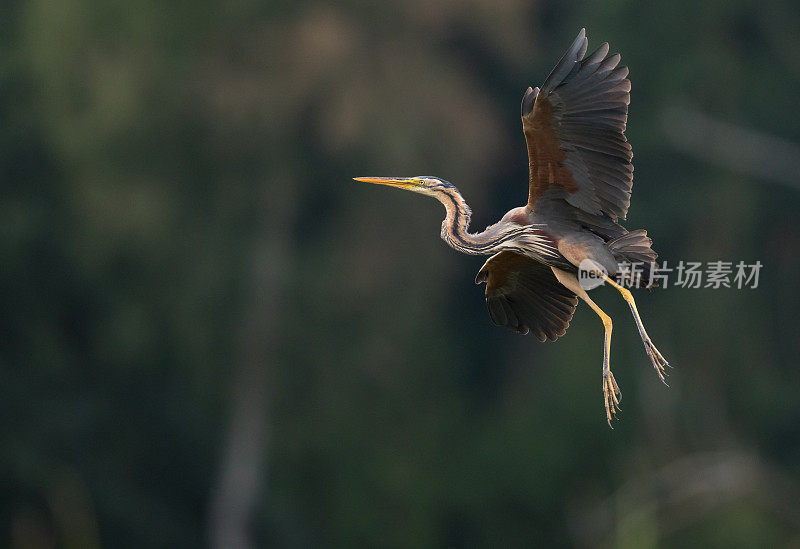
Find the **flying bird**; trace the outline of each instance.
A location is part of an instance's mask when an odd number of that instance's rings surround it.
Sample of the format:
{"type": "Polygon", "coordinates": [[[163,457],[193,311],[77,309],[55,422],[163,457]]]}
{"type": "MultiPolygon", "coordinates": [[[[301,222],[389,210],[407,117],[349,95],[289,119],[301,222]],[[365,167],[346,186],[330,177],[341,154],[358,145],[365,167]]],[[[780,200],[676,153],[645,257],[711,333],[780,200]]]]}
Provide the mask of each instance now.
{"type": "Polygon", "coordinates": [[[485,298],[492,322],[544,340],[555,340],[565,334],[580,298],[594,310],[604,324],[602,383],[606,416],[609,426],[618,411],[621,393],[610,367],[612,320],[586,293],[592,285],[607,283],[619,291],[629,306],[646,351],[660,379],[664,382],[668,363],[653,344],[644,327],[631,292],[623,284],[634,287],[651,287],[657,256],[645,229],[629,231],[620,224],[629,209],[633,178],[632,149],[625,136],[631,86],[627,67],[619,66],[620,54],[610,55],[608,42],[586,56],[588,42],[583,28],[542,85],[525,91],[521,105],[522,125],[527,147],[529,167],[528,204],[508,211],[500,221],[477,233],[469,233],[471,210],[456,187],[441,178],[427,176],[407,177],[357,177],[357,181],[390,186],[437,198],[447,209],[440,236],[453,249],[467,254],[491,256],[479,270],[475,283],[486,283],[485,298]],[[626,276],[638,269],[639,277],[626,276]]]}

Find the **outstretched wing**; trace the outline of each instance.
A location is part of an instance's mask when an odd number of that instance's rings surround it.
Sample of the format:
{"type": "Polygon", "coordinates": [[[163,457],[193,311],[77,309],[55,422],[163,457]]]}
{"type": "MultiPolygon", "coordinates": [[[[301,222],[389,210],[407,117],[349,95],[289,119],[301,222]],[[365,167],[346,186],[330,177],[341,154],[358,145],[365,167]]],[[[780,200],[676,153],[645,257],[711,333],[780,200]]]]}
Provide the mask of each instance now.
{"type": "Polygon", "coordinates": [[[523,334],[531,333],[541,341],[548,339],[555,340],[566,332],[577,304],[577,298],[575,294],[559,283],[550,268],[527,257],[510,251],[503,251],[489,258],[480,270],[476,278],[476,283],[486,282],[486,301],[489,314],[495,324],[509,327],[523,334]]]}
{"type": "Polygon", "coordinates": [[[605,213],[614,220],[626,217],[631,195],[633,172],[631,147],[624,135],[631,89],[627,67],[618,67],[620,55],[608,56],[609,46],[606,42],[593,53],[586,56],[588,42],[583,28],[573,43],[543,84],[541,90],[528,88],[522,100],[522,118],[529,159],[529,206],[533,208],[542,196],[565,199],[570,205],[592,214],[605,213]]]}

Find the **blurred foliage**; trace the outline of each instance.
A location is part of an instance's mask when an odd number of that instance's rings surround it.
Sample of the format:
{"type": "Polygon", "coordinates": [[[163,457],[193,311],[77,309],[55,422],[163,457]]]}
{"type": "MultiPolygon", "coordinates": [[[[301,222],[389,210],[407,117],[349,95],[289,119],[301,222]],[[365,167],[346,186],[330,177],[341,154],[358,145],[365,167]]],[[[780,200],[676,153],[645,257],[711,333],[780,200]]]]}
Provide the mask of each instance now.
{"type": "Polygon", "coordinates": [[[248,524],[256,546],[536,546],[703,547],[774,546],[800,543],[800,377],[796,286],[800,276],[800,187],[778,186],[680,154],[666,139],[661,119],[669,107],[684,104],[723,120],[800,143],[796,104],[800,73],[800,16],[794,2],[717,1],[558,3],[422,0],[385,3],[65,1],[7,2],[0,23],[0,164],[4,193],[0,202],[2,423],[0,531],[3,547],[198,547],[209,543],[209,519],[237,393],[235,379],[245,363],[266,370],[268,440],[256,506],[248,524]],[[350,182],[351,176],[435,174],[457,184],[475,210],[474,225],[481,228],[525,200],[527,172],[517,104],[525,87],[541,82],[582,25],[594,46],[608,40],[630,68],[633,90],[628,136],[635,148],[636,180],[628,228],[646,227],[667,261],[759,260],[765,265],[758,290],[657,290],[638,299],[648,330],[675,368],[668,390],[656,380],[623,301],[611,290],[597,290],[597,299],[616,320],[611,358],[624,395],[622,419],[611,432],[605,424],[601,396],[601,325],[581,306],[566,337],[546,345],[491,326],[473,277],[481,260],[456,254],[438,239],[441,207],[420,197],[350,182]]]}

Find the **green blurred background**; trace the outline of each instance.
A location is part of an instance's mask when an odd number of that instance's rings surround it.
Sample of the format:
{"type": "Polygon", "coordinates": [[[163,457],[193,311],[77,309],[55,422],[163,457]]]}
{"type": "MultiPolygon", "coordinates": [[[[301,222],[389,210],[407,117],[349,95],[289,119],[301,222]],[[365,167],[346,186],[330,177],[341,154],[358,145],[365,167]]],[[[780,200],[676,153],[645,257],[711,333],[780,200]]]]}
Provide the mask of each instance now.
{"type": "Polygon", "coordinates": [[[373,2],[33,0],[5,2],[0,13],[0,164],[3,186],[0,216],[2,316],[0,355],[0,546],[25,547],[723,547],[800,546],[800,356],[797,285],[800,280],[800,95],[800,12],[793,1],[558,2],[424,0],[373,2]],[[350,181],[358,175],[436,175],[456,183],[474,209],[473,227],[480,229],[526,199],[527,164],[518,104],[526,86],[539,84],[584,25],[592,48],[607,40],[630,68],[633,86],[628,133],[637,172],[628,228],[647,228],[664,260],[763,262],[758,289],[663,289],[635,294],[649,333],[675,368],[667,390],[653,372],[624,301],[610,288],[592,295],[616,319],[611,361],[623,393],[622,415],[612,432],[605,423],[601,389],[602,324],[581,305],[565,338],[547,344],[492,326],[474,276],[483,259],[454,253],[438,238],[443,209],[430,199],[350,181]]]}

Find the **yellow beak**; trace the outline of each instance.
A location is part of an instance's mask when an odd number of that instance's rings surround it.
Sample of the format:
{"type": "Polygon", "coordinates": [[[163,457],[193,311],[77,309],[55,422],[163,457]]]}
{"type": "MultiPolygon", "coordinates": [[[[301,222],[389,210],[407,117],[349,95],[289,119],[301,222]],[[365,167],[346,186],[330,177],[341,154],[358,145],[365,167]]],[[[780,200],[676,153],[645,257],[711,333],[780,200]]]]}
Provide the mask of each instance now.
{"type": "Polygon", "coordinates": [[[355,181],[365,182],[375,184],[386,185],[406,189],[412,189],[416,187],[422,187],[423,185],[419,178],[403,178],[381,177],[356,177],[355,181]]]}

